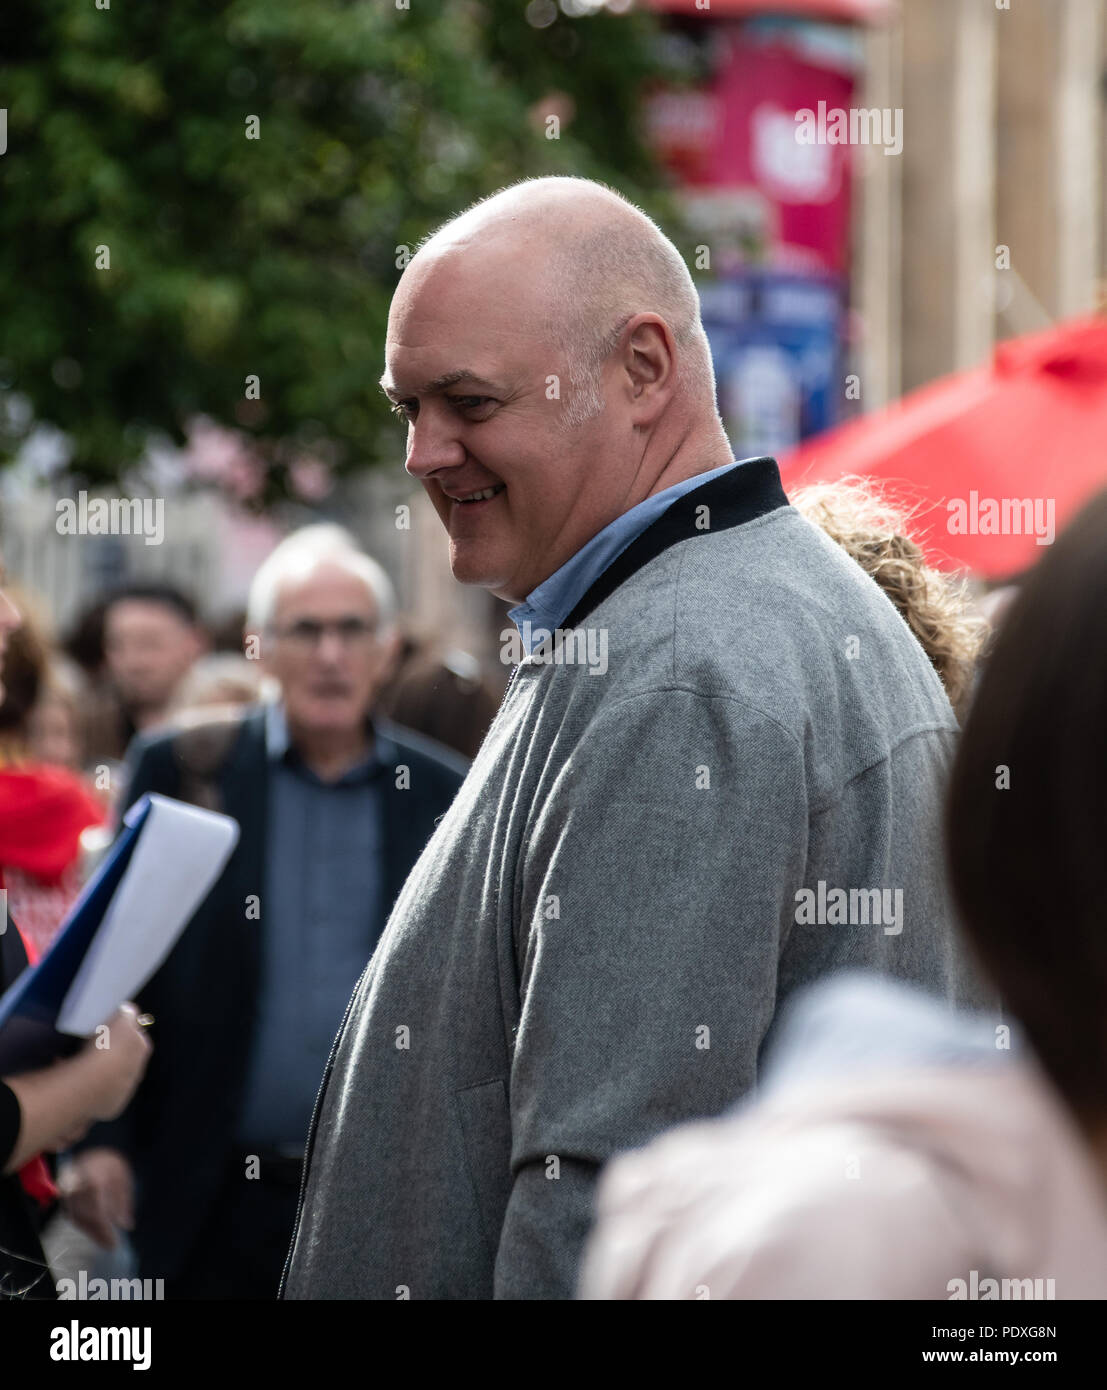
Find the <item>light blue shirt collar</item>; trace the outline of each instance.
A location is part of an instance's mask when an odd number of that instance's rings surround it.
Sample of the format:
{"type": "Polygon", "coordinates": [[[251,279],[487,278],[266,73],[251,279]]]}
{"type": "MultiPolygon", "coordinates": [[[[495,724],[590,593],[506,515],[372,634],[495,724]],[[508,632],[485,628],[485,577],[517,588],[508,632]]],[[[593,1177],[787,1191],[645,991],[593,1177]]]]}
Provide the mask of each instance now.
{"type": "Polygon", "coordinates": [[[265,732],[266,750],[269,760],[275,762],[282,761],[289,748],[290,740],[286,716],[281,703],[274,701],[267,704],[265,710],[265,732]]]}
{"type": "Polygon", "coordinates": [[[739,466],[739,460],[685,480],[649,497],[614,520],[594,536],[562,566],[533,590],[522,603],[509,611],[508,615],[519,631],[528,656],[559,627],[596,580],[631,543],[678,498],[739,466]]]}
{"type": "MultiPolygon", "coordinates": [[[[274,701],[265,705],[265,742],[267,758],[272,763],[284,762],[291,745],[286,715],[281,701],[274,701]]],[[[397,760],[392,756],[396,751],[395,746],[384,731],[367,721],[372,743],[371,751],[363,762],[348,770],[344,778],[397,760]]]]}

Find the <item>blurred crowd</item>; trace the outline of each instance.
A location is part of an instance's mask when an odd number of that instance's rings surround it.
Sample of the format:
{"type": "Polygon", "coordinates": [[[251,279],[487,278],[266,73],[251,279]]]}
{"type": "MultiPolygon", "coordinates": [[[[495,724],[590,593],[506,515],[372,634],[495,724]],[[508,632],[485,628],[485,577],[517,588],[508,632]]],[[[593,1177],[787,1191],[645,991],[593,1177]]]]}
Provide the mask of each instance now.
{"type": "MultiPolygon", "coordinates": [[[[6,589],[22,620],[7,638],[4,671],[7,696],[0,708],[0,860],[10,908],[36,958],[47,947],[124,808],[127,784],[124,756],[136,737],[212,708],[245,707],[277,694],[258,661],[244,655],[244,611],[206,623],[189,594],[170,583],[130,583],[89,603],[64,634],[57,634],[41,599],[13,584],[6,589]]],[[[387,676],[375,696],[374,710],[471,758],[494,714],[500,694],[473,658],[405,624],[387,676]]]]}
{"type": "Polygon", "coordinates": [[[72,1156],[62,1178],[69,1210],[81,1229],[56,1213],[45,1239],[56,1274],[100,1264],[88,1238],[116,1254],[105,1268],[132,1269],[125,1232],[133,1222],[135,1147],[159,1152],[140,1175],[154,1213],[135,1240],[158,1269],[174,1269],[176,1254],[206,1215],[211,1233],[172,1284],[177,1295],[238,1297],[273,1293],[288,1242],[310,1109],[334,1028],[401,883],[453,795],[497,708],[500,693],[468,655],[418,633],[399,617],[389,576],[337,526],[314,526],[291,535],[260,567],[247,610],[217,625],[205,624],[190,596],[167,583],[128,584],[91,604],[63,640],[56,639],[34,596],[8,589],[4,624],[6,698],[0,708],[0,866],[12,919],[31,963],[45,952],[128,806],[146,792],[159,792],[235,814],[243,836],[237,856],[187,934],[188,947],[210,947],[209,973],[180,998],[190,953],[178,951],[143,997],[156,1008],[161,1042],[142,1090],[143,1115],[153,1107],[174,1121],[125,1138],[94,1128],[90,1151],[72,1156]],[[231,984],[207,1071],[194,1052],[174,1067],[172,1038],[187,1052],[197,1009],[215,1003],[217,978],[231,984]],[[227,963],[247,940],[242,903],[252,897],[269,903],[264,946],[233,972],[227,963]],[[263,1165],[257,1203],[240,1202],[243,1155],[263,1165]],[[307,961],[295,939],[306,920],[314,925],[317,956],[307,961]],[[213,1097],[223,1100],[226,1129],[210,1125],[213,1097]]]}

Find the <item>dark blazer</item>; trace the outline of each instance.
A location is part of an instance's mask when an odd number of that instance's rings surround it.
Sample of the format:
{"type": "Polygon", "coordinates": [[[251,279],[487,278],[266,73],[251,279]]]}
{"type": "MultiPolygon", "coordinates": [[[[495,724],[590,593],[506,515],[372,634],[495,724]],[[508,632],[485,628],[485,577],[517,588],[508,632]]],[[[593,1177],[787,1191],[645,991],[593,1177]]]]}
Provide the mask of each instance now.
{"type": "MultiPolygon", "coordinates": [[[[234,1148],[235,1128],[245,1086],[260,978],[269,772],[263,709],[247,714],[217,777],[224,811],[240,823],[241,838],[226,868],[165,963],[141,993],[139,1003],[154,1015],[154,1047],[147,1073],[129,1108],[118,1120],[93,1127],[77,1149],[106,1145],[121,1149],[130,1158],[136,1177],[135,1243],[142,1277],[174,1278],[222,1185],[234,1148]],[[254,894],[262,896],[260,920],[248,919],[245,900],[254,894]]],[[[382,778],[385,798],[382,911],[367,928],[366,961],[370,956],[404,880],[460,786],[467,765],[460,757],[410,731],[377,722],[378,730],[392,740],[410,771],[410,787],[398,789],[393,774],[382,778]]],[[[129,805],[146,792],[186,796],[172,730],[137,741],[130,758],[135,770],[126,796],[129,805]]]]}

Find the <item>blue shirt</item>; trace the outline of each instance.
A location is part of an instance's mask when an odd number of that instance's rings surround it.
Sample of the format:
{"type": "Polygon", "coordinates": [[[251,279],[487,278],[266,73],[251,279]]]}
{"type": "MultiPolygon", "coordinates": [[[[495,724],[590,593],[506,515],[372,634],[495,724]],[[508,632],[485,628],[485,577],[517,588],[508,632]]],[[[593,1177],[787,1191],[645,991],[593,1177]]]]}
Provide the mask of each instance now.
{"type": "Polygon", "coordinates": [[[508,615],[519,630],[528,655],[557,629],[596,580],[623,551],[678,498],[740,465],[740,460],[685,480],[649,497],[617,518],[594,536],[568,561],[533,590],[523,603],[510,610],[508,615]]]}
{"type": "Polygon", "coordinates": [[[372,753],[333,782],[322,782],[292,748],[282,706],[272,704],[267,712],[266,733],[269,778],[265,873],[261,905],[262,966],[256,1025],[237,1140],[246,1150],[273,1149],[302,1153],[318,1088],[345,1006],[373,949],[380,924],[383,838],[382,776],[401,759],[392,742],[375,731],[372,753]]]}

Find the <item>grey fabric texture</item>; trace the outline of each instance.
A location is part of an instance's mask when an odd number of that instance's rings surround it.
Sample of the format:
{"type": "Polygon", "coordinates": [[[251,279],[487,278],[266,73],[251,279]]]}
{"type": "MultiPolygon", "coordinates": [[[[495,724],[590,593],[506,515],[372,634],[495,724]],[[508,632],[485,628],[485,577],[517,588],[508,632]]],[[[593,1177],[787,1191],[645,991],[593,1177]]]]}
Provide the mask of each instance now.
{"type": "Polygon", "coordinates": [[[608,670],[600,676],[584,665],[526,659],[455,801],[411,873],[354,999],[324,1095],[285,1298],[571,1298],[600,1166],[682,1120],[718,1114],[752,1089],[779,1002],[828,971],[859,966],[920,983],[936,995],[972,1001],[977,993],[954,946],[939,843],[940,799],[958,728],[939,680],[910,631],[873,581],[790,507],[784,505],[743,525],[689,536],[648,561],[590,613],[586,625],[608,634],[608,670]],[[880,925],[799,925],[795,893],[822,880],[831,887],[903,890],[903,929],[894,935],[880,925]]]}

